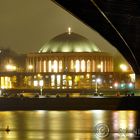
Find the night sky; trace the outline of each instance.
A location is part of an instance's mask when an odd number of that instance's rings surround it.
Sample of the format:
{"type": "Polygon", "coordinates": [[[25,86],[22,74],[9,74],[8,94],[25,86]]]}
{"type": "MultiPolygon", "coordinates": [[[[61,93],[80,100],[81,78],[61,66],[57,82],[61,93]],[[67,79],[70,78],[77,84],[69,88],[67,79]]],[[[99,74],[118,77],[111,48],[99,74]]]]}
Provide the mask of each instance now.
{"type": "Polygon", "coordinates": [[[46,42],[55,36],[62,33],[66,32],[68,27],[71,27],[73,32],[80,34],[91,40],[103,51],[112,51],[110,52],[115,53],[117,52],[115,48],[104,39],[95,31],[91,29],[74,17],[57,5],[50,0],[1,0],[0,3],[0,47],[3,48],[9,48],[19,53],[23,53],[34,52],[38,51],[46,42]]]}

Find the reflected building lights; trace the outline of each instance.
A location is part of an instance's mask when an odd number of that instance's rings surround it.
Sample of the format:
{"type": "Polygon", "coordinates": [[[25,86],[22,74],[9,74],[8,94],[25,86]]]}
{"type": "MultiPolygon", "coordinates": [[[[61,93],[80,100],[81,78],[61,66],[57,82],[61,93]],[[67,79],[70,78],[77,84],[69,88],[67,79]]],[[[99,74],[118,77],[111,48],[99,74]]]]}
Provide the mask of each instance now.
{"type": "Polygon", "coordinates": [[[10,112],[8,111],[4,112],[0,112],[0,113],[2,125],[0,125],[0,129],[6,128],[7,124],[8,124],[11,130],[8,134],[2,131],[1,132],[0,138],[3,139],[12,139],[12,138],[17,140],[20,139],[53,139],[64,140],[69,138],[70,139],[80,139],[78,140],[85,139],[100,139],[97,134],[96,136],[97,131],[95,129],[98,124],[104,124],[108,126],[110,132],[108,136],[103,139],[123,140],[134,139],[138,139],[132,130],[135,128],[139,127],[139,113],[136,111],[109,111],[103,110],[71,111],[44,111],[40,110],[38,111],[20,111],[10,112]],[[119,128],[122,128],[122,130],[127,130],[126,133],[119,128]]]}
{"type": "Polygon", "coordinates": [[[118,137],[122,138],[123,136],[126,137],[130,137],[128,138],[133,137],[134,137],[134,132],[133,132],[136,126],[135,117],[136,116],[135,111],[114,111],[113,114],[113,119],[112,117],[113,123],[112,122],[113,126],[114,133],[115,131],[116,133],[115,135],[117,140],[118,137]]]}

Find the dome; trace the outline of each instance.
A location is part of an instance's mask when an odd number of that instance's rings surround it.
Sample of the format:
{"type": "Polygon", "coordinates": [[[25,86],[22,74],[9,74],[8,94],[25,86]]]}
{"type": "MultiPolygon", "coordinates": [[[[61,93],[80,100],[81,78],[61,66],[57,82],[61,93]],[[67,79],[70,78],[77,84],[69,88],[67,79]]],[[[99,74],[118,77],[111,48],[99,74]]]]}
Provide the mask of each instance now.
{"type": "Polygon", "coordinates": [[[74,33],[69,33],[71,34],[66,33],[62,33],[64,34],[61,34],[57,36],[52,39],[42,47],[39,51],[39,53],[54,52],[100,52],[99,48],[94,44],[86,38],[78,34],[74,33]]]}

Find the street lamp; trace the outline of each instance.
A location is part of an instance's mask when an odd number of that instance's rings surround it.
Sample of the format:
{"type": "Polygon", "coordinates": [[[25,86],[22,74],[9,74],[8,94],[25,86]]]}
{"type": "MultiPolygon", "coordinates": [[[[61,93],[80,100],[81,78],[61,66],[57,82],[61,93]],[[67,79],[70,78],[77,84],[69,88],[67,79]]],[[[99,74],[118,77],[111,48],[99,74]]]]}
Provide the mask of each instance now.
{"type": "Polygon", "coordinates": [[[119,85],[116,81],[114,84],[115,89],[117,89],[119,85]]]}
{"type": "Polygon", "coordinates": [[[119,88],[119,84],[120,83],[116,82],[115,81],[114,86],[116,92],[116,96],[120,96],[119,88]]]}
{"type": "Polygon", "coordinates": [[[101,81],[100,77],[99,79],[98,77],[95,81],[95,91],[97,94],[98,90],[98,83],[102,82],[101,81]]]}
{"type": "Polygon", "coordinates": [[[42,97],[42,93],[44,82],[45,81],[41,80],[39,82],[40,89],[40,93],[42,97]]]}
{"type": "Polygon", "coordinates": [[[129,89],[133,89],[134,87],[134,85],[131,81],[129,84],[128,82],[128,87],[129,89]]]}

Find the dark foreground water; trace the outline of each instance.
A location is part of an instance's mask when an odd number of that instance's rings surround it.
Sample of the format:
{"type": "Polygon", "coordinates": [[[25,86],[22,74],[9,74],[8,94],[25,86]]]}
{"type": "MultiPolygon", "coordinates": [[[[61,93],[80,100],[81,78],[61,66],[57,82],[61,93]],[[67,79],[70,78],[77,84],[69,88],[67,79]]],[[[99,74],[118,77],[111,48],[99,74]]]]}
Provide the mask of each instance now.
{"type": "Polygon", "coordinates": [[[0,112],[0,140],[97,140],[101,139],[108,140],[119,140],[140,139],[140,112],[134,111],[110,111],[95,110],[91,111],[12,111],[0,112]],[[10,130],[9,132],[4,129],[8,128],[8,126],[10,130]]]}

